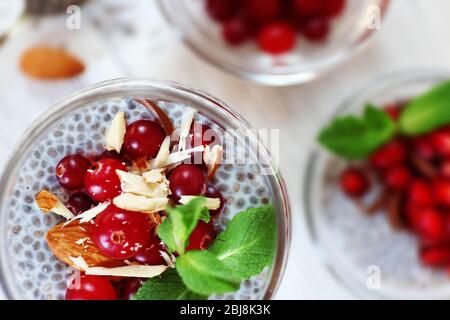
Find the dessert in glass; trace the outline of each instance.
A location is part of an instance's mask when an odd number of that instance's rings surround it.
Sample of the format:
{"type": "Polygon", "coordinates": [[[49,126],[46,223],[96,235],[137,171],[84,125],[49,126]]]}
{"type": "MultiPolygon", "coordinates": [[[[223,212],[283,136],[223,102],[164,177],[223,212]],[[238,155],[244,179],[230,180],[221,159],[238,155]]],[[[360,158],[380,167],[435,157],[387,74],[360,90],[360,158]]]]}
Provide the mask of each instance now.
{"type": "Polygon", "coordinates": [[[450,248],[448,244],[449,228],[448,201],[447,151],[450,91],[447,74],[437,71],[412,71],[382,77],[372,82],[344,103],[332,120],[321,130],[318,139],[322,147],[311,154],[304,189],[305,205],[311,237],[324,254],[326,264],[338,280],[352,292],[361,297],[390,299],[405,298],[417,299],[446,298],[450,297],[450,282],[448,278],[450,248]]]}
{"type": "Polygon", "coordinates": [[[75,94],[50,110],[29,129],[16,149],[3,175],[4,188],[1,194],[3,236],[1,254],[2,285],[9,299],[29,299],[113,300],[118,299],[270,299],[276,291],[284,270],[290,239],[290,216],[288,199],[284,184],[276,166],[265,148],[256,140],[251,144],[246,144],[250,130],[244,119],[222,102],[200,91],[174,83],[122,79],[103,83],[75,94]]]}

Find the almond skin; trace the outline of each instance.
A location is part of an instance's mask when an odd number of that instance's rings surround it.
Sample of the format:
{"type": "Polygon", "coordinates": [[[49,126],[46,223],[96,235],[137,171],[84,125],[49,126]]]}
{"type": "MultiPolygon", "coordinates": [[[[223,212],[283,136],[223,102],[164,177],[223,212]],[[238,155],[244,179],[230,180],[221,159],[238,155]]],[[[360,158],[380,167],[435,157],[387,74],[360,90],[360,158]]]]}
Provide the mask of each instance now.
{"type": "Polygon", "coordinates": [[[69,257],[81,257],[85,260],[89,267],[114,267],[123,266],[122,262],[105,256],[98,248],[93,241],[90,234],[94,225],[90,223],[84,223],[82,224],[78,221],[74,221],[64,227],[64,223],[59,224],[51,228],[46,235],[46,241],[53,254],[61,260],[72,267],[79,269],[69,257]]]}
{"type": "Polygon", "coordinates": [[[139,99],[135,99],[135,101],[136,101],[144,106],[154,115],[156,119],[161,125],[165,131],[167,136],[171,136],[175,129],[175,128],[171,120],[165,111],[161,109],[158,105],[149,99],[145,99],[143,100],[139,99]]]}
{"type": "Polygon", "coordinates": [[[85,66],[80,60],[66,52],[64,49],[44,46],[37,46],[29,49],[24,52],[21,58],[20,65],[23,72],[32,78],[44,80],[65,79],[77,76],[85,70],[85,66]]]}

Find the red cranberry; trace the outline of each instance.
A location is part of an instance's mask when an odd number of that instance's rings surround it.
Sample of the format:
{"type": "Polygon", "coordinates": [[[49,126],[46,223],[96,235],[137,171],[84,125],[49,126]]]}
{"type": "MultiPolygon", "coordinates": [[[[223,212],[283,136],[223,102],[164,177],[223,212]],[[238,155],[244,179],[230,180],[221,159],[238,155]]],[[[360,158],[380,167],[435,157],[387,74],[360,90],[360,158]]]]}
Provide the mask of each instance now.
{"type": "Polygon", "coordinates": [[[222,22],[227,20],[231,18],[236,14],[237,10],[237,4],[238,4],[236,0],[206,0],[206,9],[210,16],[217,21],[222,22]]]}
{"type": "Polygon", "coordinates": [[[412,176],[410,172],[407,167],[402,165],[403,166],[392,167],[394,168],[389,168],[386,172],[384,176],[384,182],[387,187],[394,189],[402,190],[406,188],[408,186],[412,176]]]}
{"type": "Polygon", "coordinates": [[[80,155],[70,155],[65,157],[57,164],[56,169],[56,176],[58,181],[61,186],[69,190],[83,189],[84,183],[84,177],[90,165],[90,161],[86,158],[80,155]]]}
{"type": "Polygon", "coordinates": [[[441,164],[440,169],[440,174],[445,178],[450,179],[450,160],[446,160],[441,164]]]}
{"type": "Polygon", "coordinates": [[[394,121],[396,121],[399,119],[401,112],[401,108],[396,104],[389,104],[383,108],[384,112],[394,121]]]}
{"type": "Polygon", "coordinates": [[[432,208],[426,208],[418,211],[413,221],[413,229],[422,237],[424,241],[439,241],[443,239],[446,235],[445,224],[445,220],[442,214],[436,210],[432,208]]]}
{"type": "Polygon", "coordinates": [[[287,23],[283,22],[274,22],[264,26],[261,30],[258,37],[258,43],[262,50],[270,54],[275,54],[273,55],[282,54],[291,51],[295,47],[296,41],[296,36],[295,31],[292,26],[287,23]]]}
{"type": "Polygon", "coordinates": [[[113,159],[121,161],[122,160],[121,157],[116,151],[112,150],[110,151],[106,150],[98,156],[95,160],[96,161],[97,161],[105,159],[113,159]]]}
{"type": "Polygon", "coordinates": [[[443,206],[450,207],[450,180],[441,179],[437,179],[433,184],[433,188],[435,199],[438,204],[443,206]]]}
{"type": "Polygon", "coordinates": [[[266,23],[276,18],[281,12],[282,7],[280,0],[247,0],[246,6],[246,10],[247,16],[252,20],[261,23],[266,23]]]}
{"type": "Polygon", "coordinates": [[[78,279],[73,279],[66,292],[66,300],[117,300],[117,296],[113,286],[109,280],[105,277],[96,276],[90,275],[83,275],[78,279]]]}
{"type": "Polygon", "coordinates": [[[408,195],[408,200],[414,205],[425,207],[433,205],[434,202],[431,187],[428,183],[422,180],[416,179],[411,184],[408,195]]]}
{"type": "Polygon", "coordinates": [[[169,186],[173,196],[178,197],[185,195],[200,195],[204,193],[206,189],[206,181],[204,173],[198,166],[190,164],[181,164],[172,171],[169,176],[169,186]]]}
{"type": "Polygon", "coordinates": [[[357,197],[361,196],[365,194],[369,188],[370,184],[368,179],[366,175],[362,170],[354,168],[345,169],[341,175],[340,181],[342,190],[350,197],[357,197]]]}
{"type": "Polygon", "coordinates": [[[433,146],[436,152],[440,155],[444,157],[446,157],[450,156],[450,129],[448,128],[444,128],[432,133],[430,138],[433,146]]]}
{"type": "Polygon", "coordinates": [[[165,264],[165,260],[161,256],[160,252],[165,250],[161,243],[161,239],[155,234],[151,232],[150,238],[146,245],[138,251],[136,255],[132,259],[142,264],[151,265],[161,265],[165,264]]]}
{"type": "Polygon", "coordinates": [[[219,216],[223,209],[224,208],[225,200],[223,196],[217,188],[211,185],[208,185],[207,188],[205,195],[206,197],[211,198],[216,198],[220,199],[220,206],[218,209],[209,211],[210,215],[210,216],[214,218],[219,216]]]}
{"type": "Polygon", "coordinates": [[[117,208],[111,204],[107,209],[97,216],[96,221],[96,228],[94,232],[94,238],[99,249],[106,255],[115,259],[128,259],[136,255],[139,249],[146,246],[150,232],[150,224],[147,217],[143,214],[138,212],[132,212],[117,208]]]}
{"type": "Polygon", "coordinates": [[[346,5],[346,0],[323,0],[323,6],[324,4],[323,10],[323,14],[329,17],[333,17],[337,16],[342,13],[346,5]]]}
{"type": "Polygon", "coordinates": [[[124,151],[130,158],[135,159],[146,157],[153,158],[157,155],[162,143],[166,137],[164,129],[156,122],[149,120],[140,120],[128,125],[124,140],[124,151]]]}
{"type": "Polygon", "coordinates": [[[191,234],[189,238],[189,243],[185,251],[194,250],[203,250],[207,249],[214,239],[216,235],[216,231],[213,225],[206,223],[200,220],[196,227],[191,234]]]}
{"type": "Polygon", "coordinates": [[[135,295],[140,287],[143,285],[143,280],[138,278],[129,278],[122,284],[121,291],[121,298],[124,300],[133,300],[135,295]]]}
{"type": "Polygon", "coordinates": [[[405,161],[407,153],[406,148],[403,142],[399,140],[393,140],[378,150],[370,156],[370,161],[373,166],[377,169],[384,169],[402,164],[405,161]]]}
{"type": "Polygon", "coordinates": [[[293,4],[295,11],[299,16],[304,17],[318,16],[323,10],[323,0],[293,0],[293,4]]]}
{"type": "Polygon", "coordinates": [[[103,202],[110,200],[119,195],[121,191],[120,180],[116,173],[117,170],[127,171],[126,167],[120,161],[113,159],[103,159],[93,163],[91,167],[87,172],[85,176],[85,188],[89,195],[97,202],[103,202]]]}
{"type": "Polygon", "coordinates": [[[301,23],[300,28],[301,33],[310,41],[322,41],[328,36],[330,29],[329,21],[322,17],[314,17],[308,19],[301,23]]]}
{"type": "Polygon", "coordinates": [[[86,211],[92,208],[95,204],[95,202],[86,194],[82,192],[78,192],[73,194],[69,197],[69,198],[66,205],[69,210],[75,215],[77,215],[86,211]]]}
{"type": "Polygon", "coordinates": [[[434,267],[442,267],[446,266],[450,264],[450,244],[442,244],[440,245],[425,247],[420,250],[420,258],[423,264],[434,267]]]}
{"type": "Polygon", "coordinates": [[[245,19],[239,18],[233,18],[223,24],[222,31],[222,35],[225,41],[229,44],[235,46],[243,44],[250,36],[250,28],[248,24],[245,19]]]}
{"type": "Polygon", "coordinates": [[[428,136],[420,136],[412,139],[412,143],[415,151],[418,155],[427,160],[432,159],[435,155],[435,151],[430,140],[428,136]]]}

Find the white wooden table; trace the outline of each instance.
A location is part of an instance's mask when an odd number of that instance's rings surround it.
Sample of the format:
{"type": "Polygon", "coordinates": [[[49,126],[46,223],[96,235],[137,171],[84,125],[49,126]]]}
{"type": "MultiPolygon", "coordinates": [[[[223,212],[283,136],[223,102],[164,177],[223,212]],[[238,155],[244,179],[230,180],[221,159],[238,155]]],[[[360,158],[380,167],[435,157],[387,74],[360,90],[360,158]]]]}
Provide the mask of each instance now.
{"type": "Polygon", "coordinates": [[[215,69],[203,62],[186,48],[175,33],[168,27],[158,11],[154,0],[95,0],[83,9],[82,30],[70,31],[65,28],[65,17],[56,17],[43,21],[25,20],[18,26],[9,40],[0,49],[0,167],[4,165],[15,143],[31,122],[53,104],[72,92],[95,82],[125,76],[147,77],[165,80],[174,80],[195,86],[221,98],[240,112],[257,128],[281,128],[281,166],[290,194],[294,218],[294,228],[291,252],[285,276],[277,295],[278,299],[352,299],[351,295],[328,275],[314,251],[306,231],[301,200],[301,186],[303,171],[309,148],[313,145],[316,132],[341,100],[354,92],[362,85],[382,73],[415,68],[450,68],[450,0],[394,0],[391,9],[371,47],[366,51],[321,79],[304,85],[285,88],[274,88],[262,87],[245,82],[215,69]],[[72,80],[48,84],[29,80],[19,71],[18,64],[20,53],[34,43],[64,44],[88,64],[87,71],[82,77],[72,80]],[[125,23],[117,23],[105,18],[106,11],[125,23]]]}

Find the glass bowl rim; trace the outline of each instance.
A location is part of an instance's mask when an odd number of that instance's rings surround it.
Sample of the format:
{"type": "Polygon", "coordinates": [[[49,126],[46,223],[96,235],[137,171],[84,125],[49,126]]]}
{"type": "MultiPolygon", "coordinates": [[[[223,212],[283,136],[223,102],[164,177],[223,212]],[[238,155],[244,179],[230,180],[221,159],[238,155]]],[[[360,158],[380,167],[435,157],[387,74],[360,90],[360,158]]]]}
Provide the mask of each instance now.
{"type": "MultiPolygon", "coordinates": [[[[44,134],[47,128],[67,112],[73,111],[80,107],[73,102],[87,101],[83,105],[104,99],[111,98],[111,96],[125,90],[132,92],[134,88],[139,87],[156,90],[167,90],[188,97],[199,99],[203,102],[202,108],[207,109],[217,107],[221,113],[230,118],[239,126],[246,129],[251,128],[250,124],[236,111],[222,101],[199,89],[172,81],[162,81],[150,79],[134,78],[118,78],[90,85],[64,98],[42,113],[26,130],[22,135],[11,152],[2,170],[0,182],[3,187],[0,193],[0,225],[5,225],[5,209],[7,202],[7,191],[14,181],[13,177],[7,173],[16,171],[20,166],[20,160],[26,155],[34,140],[44,134]],[[215,105],[212,107],[206,105],[206,104],[215,105]]],[[[258,140],[258,148],[272,170],[276,184],[272,186],[278,195],[282,213],[278,209],[276,215],[278,232],[277,251],[263,295],[264,300],[272,299],[276,293],[282,280],[288,260],[291,242],[291,232],[292,228],[290,203],[286,186],[279,169],[265,146],[258,140]]],[[[12,293],[13,282],[7,279],[5,272],[8,268],[5,259],[0,259],[0,288],[8,299],[14,299],[15,294],[12,293]]],[[[6,247],[6,243],[1,245],[6,247]]],[[[4,250],[2,247],[2,256],[4,250]]]]}
{"type": "MultiPolygon", "coordinates": [[[[356,279],[344,279],[343,273],[337,271],[332,258],[323,244],[318,234],[316,225],[313,201],[310,188],[315,177],[319,160],[329,153],[316,143],[308,151],[307,159],[301,184],[301,198],[303,201],[303,205],[304,214],[302,218],[305,222],[308,235],[315,250],[321,254],[318,254],[320,261],[327,271],[330,276],[334,280],[349,293],[360,298],[372,298],[383,299],[383,296],[375,292],[370,295],[360,289],[356,279]]],[[[433,68],[417,68],[412,69],[389,72],[379,75],[361,85],[348,96],[342,100],[328,118],[326,123],[345,112],[351,105],[369,95],[371,90],[378,92],[383,88],[388,88],[393,85],[401,85],[410,82],[423,80],[444,81],[450,79],[450,70],[433,68]]]]}
{"type": "MultiPolygon", "coordinates": [[[[200,48],[186,36],[184,32],[179,30],[178,26],[166,6],[167,1],[163,0],[157,0],[158,7],[164,18],[167,23],[181,32],[183,41],[190,50],[203,60],[212,66],[217,68],[229,74],[254,83],[265,86],[291,86],[309,82],[321,77],[333,68],[349,60],[355,55],[361,52],[371,44],[369,43],[373,40],[375,31],[369,29],[362,35],[358,37],[361,41],[354,43],[339,50],[332,58],[322,59],[315,71],[306,69],[297,72],[276,74],[238,70],[237,68],[230,66],[226,63],[222,63],[220,59],[216,59],[200,48]]],[[[391,4],[391,0],[379,0],[381,4],[380,6],[381,12],[381,19],[385,17],[388,10],[391,4]]]]}

